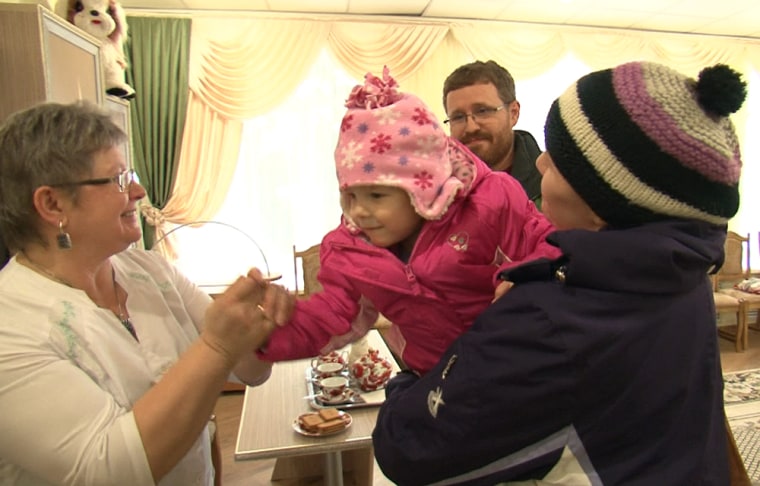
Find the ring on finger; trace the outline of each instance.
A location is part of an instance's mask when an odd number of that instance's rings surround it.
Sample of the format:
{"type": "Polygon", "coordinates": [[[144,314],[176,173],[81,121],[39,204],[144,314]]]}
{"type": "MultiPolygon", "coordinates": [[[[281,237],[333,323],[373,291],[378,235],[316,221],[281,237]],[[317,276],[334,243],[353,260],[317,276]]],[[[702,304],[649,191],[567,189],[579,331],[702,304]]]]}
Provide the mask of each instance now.
{"type": "Polygon", "coordinates": [[[261,304],[257,304],[256,306],[259,311],[261,311],[263,317],[268,320],[273,321],[273,320],[268,314],[264,308],[261,304]]]}

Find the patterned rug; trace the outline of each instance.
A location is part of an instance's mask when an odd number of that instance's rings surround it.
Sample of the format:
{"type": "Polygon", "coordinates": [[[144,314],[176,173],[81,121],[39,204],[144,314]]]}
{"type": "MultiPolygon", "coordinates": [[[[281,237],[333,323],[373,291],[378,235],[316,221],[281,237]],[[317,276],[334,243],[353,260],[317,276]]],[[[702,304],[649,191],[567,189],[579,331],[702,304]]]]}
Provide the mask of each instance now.
{"type": "Polygon", "coordinates": [[[760,368],[733,373],[724,373],[724,400],[726,413],[738,447],[750,477],[754,481],[760,481],[760,368]]]}

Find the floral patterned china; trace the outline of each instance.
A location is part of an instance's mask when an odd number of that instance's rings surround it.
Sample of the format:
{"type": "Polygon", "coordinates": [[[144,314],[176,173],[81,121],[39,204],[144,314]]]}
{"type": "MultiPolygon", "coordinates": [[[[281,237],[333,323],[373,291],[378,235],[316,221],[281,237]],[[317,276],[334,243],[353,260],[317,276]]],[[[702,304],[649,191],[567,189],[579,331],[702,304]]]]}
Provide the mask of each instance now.
{"type": "Polygon", "coordinates": [[[390,379],[393,369],[391,363],[386,359],[380,356],[378,350],[370,348],[367,352],[349,366],[349,372],[363,391],[373,391],[384,387],[390,379]]]}

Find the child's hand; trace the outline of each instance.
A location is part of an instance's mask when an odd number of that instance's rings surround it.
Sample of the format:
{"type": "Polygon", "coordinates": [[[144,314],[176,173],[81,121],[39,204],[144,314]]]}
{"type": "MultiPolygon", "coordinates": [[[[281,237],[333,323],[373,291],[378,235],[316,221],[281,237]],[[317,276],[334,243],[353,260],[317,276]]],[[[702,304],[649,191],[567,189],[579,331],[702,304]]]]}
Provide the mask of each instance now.
{"type": "Polygon", "coordinates": [[[270,320],[279,326],[284,325],[291,318],[295,304],[295,296],[282,286],[273,284],[264,278],[258,269],[254,268],[248,272],[248,277],[257,282],[265,291],[263,299],[258,306],[270,320]]]}
{"type": "Polygon", "coordinates": [[[281,286],[270,283],[267,288],[262,306],[263,306],[265,314],[279,326],[283,325],[290,320],[294,309],[296,300],[294,295],[285,288],[281,286]]]}
{"type": "Polygon", "coordinates": [[[502,281],[497,287],[495,291],[495,296],[492,302],[494,302],[500,298],[510,290],[514,286],[513,282],[506,281],[502,281]]]}

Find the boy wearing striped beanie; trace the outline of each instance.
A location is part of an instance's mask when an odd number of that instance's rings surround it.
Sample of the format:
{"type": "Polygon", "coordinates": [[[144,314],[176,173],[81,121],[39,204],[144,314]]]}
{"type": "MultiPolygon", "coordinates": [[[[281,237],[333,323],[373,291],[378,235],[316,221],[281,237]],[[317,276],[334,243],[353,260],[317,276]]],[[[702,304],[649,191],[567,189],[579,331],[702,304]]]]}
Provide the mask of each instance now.
{"type": "Polygon", "coordinates": [[[545,126],[547,151],[536,161],[542,176],[543,212],[558,229],[547,238],[562,251],[562,257],[534,261],[502,273],[502,278],[516,284],[477,318],[471,328],[452,344],[435,367],[420,379],[403,375],[391,381],[373,435],[377,463],[389,479],[400,484],[614,484],[729,485],[729,470],[720,360],[709,272],[722,264],[726,222],[738,211],[741,162],[737,138],[727,115],[741,108],[747,89],[739,74],[723,64],[707,68],[695,80],[661,64],[633,62],[587,75],[576,82],[552,104],[545,126]]]}

